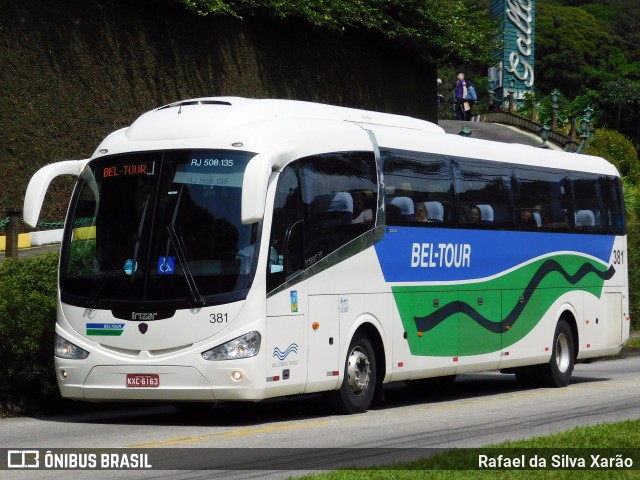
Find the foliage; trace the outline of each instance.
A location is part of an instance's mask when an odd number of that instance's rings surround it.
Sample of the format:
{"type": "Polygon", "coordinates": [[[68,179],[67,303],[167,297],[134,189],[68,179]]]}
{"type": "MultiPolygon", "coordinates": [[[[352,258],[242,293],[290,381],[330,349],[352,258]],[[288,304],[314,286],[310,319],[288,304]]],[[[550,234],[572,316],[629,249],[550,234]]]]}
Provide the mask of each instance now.
{"type": "Polygon", "coordinates": [[[640,3],[634,0],[539,0],[536,23],[536,87],[538,91],[548,95],[555,87],[571,98],[581,96],[589,98],[589,102],[598,112],[598,124],[620,131],[633,139],[635,143],[640,142],[640,18],[640,3]]]}
{"type": "Polygon", "coordinates": [[[630,314],[632,321],[632,329],[640,329],[640,166],[637,151],[629,139],[617,131],[604,128],[596,129],[587,149],[584,153],[605,158],[615,165],[623,177],[623,184],[627,217],[627,224],[629,295],[630,314]]]}
{"type": "Polygon", "coordinates": [[[640,166],[636,149],[629,139],[617,131],[604,128],[595,129],[593,138],[590,141],[585,153],[605,158],[615,165],[623,177],[627,177],[630,183],[637,184],[640,177],[640,166]]]}
{"type": "Polygon", "coordinates": [[[387,0],[383,2],[376,0],[234,0],[179,0],[188,7],[202,14],[228,14],[237,16],[250,15],[260,11],[267,11],[277,18],[303,18],[317,26],[337,30],[349,28],[363,28],[378,32],[391,39],[396,39],[416,50],[425,58],[431,61],[446,61],[453,62],[482,61],[491,62],[491,54],[496,45],[496,25],[487,14],[486,2],[479,0],[387,0]]]}
{"type": "Polygon", "coordinates": [[[608,32],[592,15],[579,8],[557,6],[540,3],[538,9],[536,47],[536,71],[545,73],[536,77],[537,88],[544,92],[548,92],[557,87],[570,97],[574,97],[580,93],[583,86],[596,88],[604,81],[613,81],[616,77],[616,69],[612,69],[608,64],[617,58],[620,50],[615,48],[608,32]]]}
{"type": "MultiPolygon", "coordinates": [[[[32,0],[24,2],[0,0],[0,151],[0,163],[8,178],[0,188],[0,221],[6,209],[21,206],[29,178],[44,164],[67,159],[88,158],[103,138],[111,132],[131,124],[142,112],[181,99],[208,96],[235,96],[261,98],[289,98],[397,113],[423,118],[435,117],[435,85],[426,85],[433,77],[435,67],[427,64],[415,53],[383,36],[363,29],[344,31],[315,28],[307,22],[275,19],[260,11],[241,20],[232,16],[199,16],[175,0],[103,0],[99,2],[32,0]]],[[[40,220],[58,222],[64,219],[75,177],[65,175],[54,180],[46,195],[40,220]]]]}
{"type": "Polygon", "coordinates": [[[640,95],[640,80],[632,80],[623,78],[606,83],[600,91],[593,94],[594,100],[594,104],[602,114],[602,121],[611,128],[621,131],[626,132],[631,136],[636,136],[637,141],[640,117],[639,119],[640,95]]]}
{"type": "Polygon", "coordinates": [[[58,253],[50,253],[19,259],[7,258],[0,266],[0,373],[1,377],[0,390],[8,390],[14,393],[27,393],[40,394],[49,390],[55,381],[53,374],[53,340],[56,310],[58,253]]]}
{"type": "MultiPolygon", "coordinates": [[[[632,330],[640,330],[640,217],[637,215],[629,215],[627,218],[627,229],[628,233],[627,237],[628,259],[629,295],[629,306],[632,325],[632,330]]],[[[640,193],[637,186],[633,186],[625,185],[625,200],[628,201],[629,197],[628,191],[633,190],[631,194],[634,198],[633,208],[638,208],[638,200],[640,193]]],[[[629,210],[629,202],[627,206],[629,210]]]]}

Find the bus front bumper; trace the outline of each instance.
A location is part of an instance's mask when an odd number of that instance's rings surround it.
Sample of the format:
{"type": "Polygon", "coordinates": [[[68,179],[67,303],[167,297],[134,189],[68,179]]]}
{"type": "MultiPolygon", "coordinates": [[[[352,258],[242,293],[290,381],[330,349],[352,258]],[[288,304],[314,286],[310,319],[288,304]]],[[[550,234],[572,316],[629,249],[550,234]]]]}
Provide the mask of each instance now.
{"type": "Polygon", "coordinates": [[[94,366],[87,375],[83,374],[82,368],[74,369],[73,365],[57,365],[56,369],[59,388],[62,396],[67,398],[97,402],[104,401],[126,401],[130,400],[153,401],[195,401],[210,402],[234,400],[256,401],[264,399],[265,388],[251,383],[246,372],[241,369],[229,367],[216,370],[211,379],[207,379],[197,368],[188,366],[94,366]]]}

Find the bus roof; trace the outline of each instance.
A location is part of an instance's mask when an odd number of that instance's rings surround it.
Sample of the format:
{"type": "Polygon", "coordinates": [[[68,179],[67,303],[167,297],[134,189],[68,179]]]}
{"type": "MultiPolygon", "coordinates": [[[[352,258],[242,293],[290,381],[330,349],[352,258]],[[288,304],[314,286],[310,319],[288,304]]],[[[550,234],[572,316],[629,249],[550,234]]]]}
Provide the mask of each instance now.
{"type": "Polygon", "coordinates": [[[207,97],[184,100],[157,108],[142,115],[129,126],[108,136],[96,150],[93,156],[144,150],[191,148],[235,148],[261,153],[269,153],[279,157],[270,163],[272,168],[280,169],[288,162],[300,156],[323,152],[351,150],[373,150],[373,145],[365,130],[373,132],[378,146],[535,166],[540,166],[613,175],[619,175],[614,166],[602,158],[537,148],[518,144],[508,144],[447,134],[436,124],[411,117],[303,101],[275,99],[253,99],[238,97],[207,97]]]}
{"type": "Polygon", "coordinates": [[[587,155],[536,147],[522,144],[498,142],[449,134],[438,136],[415,135],[411,133],[388,129],[383,127],[376,127],[374,131],[378,145],[382,148],[393,148],[461,157],[508,163],[516,165],[564,169],[580,172],[594,173],[619,176],[615,166],[603,158],[587,155]]]}

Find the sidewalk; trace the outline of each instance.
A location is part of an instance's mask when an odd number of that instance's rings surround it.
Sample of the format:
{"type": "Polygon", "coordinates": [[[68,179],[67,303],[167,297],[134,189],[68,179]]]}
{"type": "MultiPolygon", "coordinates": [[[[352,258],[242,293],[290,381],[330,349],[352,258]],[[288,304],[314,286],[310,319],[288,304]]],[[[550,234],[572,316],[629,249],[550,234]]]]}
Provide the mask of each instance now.
{"type": "MultiPolygon", "coordinates": [[[[43,253],[59,251],[61,246],[58,242],[54,244],[51,244],[39,246],[34,246],[27,248],[20,248],[18,251],[18,258],[22,258],[43,253]]],[[[0,263],[4,262],[5,256],[5,251],[0,251],[0,263]]]]}

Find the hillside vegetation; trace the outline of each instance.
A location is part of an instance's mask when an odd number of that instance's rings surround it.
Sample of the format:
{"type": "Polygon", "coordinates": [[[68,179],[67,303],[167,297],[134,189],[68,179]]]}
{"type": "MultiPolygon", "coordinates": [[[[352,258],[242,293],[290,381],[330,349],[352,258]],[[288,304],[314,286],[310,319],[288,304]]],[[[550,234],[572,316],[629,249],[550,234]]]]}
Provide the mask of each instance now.
{"type": "MultiPolygon", "coordinates": [[[[280,20],[258,13],[242,18],[216,15],[202,16],[188,9],[176,0],[104,0],[100,2],[31,0],[0,0],[0,162],[9,179],[0,189],[0,221],[8,207],[21,207],[29,178],[40,167],[53,161],[89,157],[103,137],[114,130],[128,125],[144,111],[184,98],[221,95],[259,97],[291,98],[399,113],[435,120],[435,70],[416,53],[387,40],[381,35],[365,31],[321,29],[294,18],[280,20]]],[[[41,220],[62,221],[67,206],[71,180],[56,180],[48,196],[41,220]]]]}

